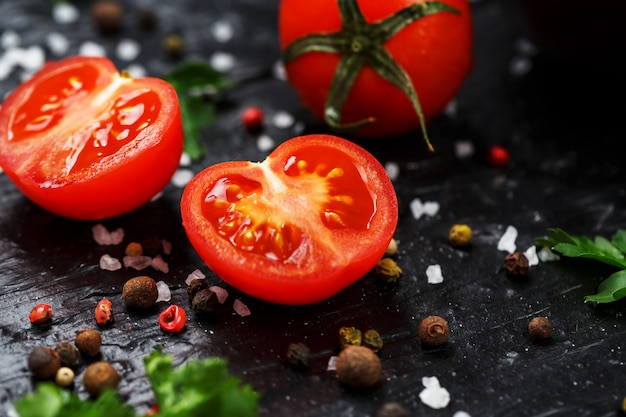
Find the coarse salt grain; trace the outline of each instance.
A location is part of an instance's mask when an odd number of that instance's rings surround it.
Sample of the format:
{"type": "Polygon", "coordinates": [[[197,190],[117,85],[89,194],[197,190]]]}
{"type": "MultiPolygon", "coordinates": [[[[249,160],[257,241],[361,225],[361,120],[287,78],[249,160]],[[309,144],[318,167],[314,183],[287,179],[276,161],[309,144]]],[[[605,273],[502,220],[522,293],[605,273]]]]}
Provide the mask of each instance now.
{"type": "Polygon", "coordinates": [[[458,112],[458,105],[456,100],[452,100],[445,108],[443,112],[446,115],[451,118],[453,118],[457,116],[458,112]]]}
{"type": "Polygon", "coordinates": [[[79,47],[78,51],[78,55],[83,56],[90,56],[95,57],[102,56],[106,56],[106,51],[104,47],[94,42],[90,41],[87,41],[82,43],[79,47]]]}
{"type": "Polygon", "coordinates": [[[413,216],[416,220],[421,218],[424,215],[431,217],[436,215],[438,213],[440,206],[438,202],[428,201],[423,203],[418,197],[410,202],[410,208],[413,216]]]}
{"type": "Polygon", "coordinates": [[[136,41],[132,39],[122,39],[117,45],[116,50],[116,54],[119,59],[126,61],[131,61],[137,58],[141,50],[140,44],[136,41]]]}
{"type": "Polygon", "coordinates": [[[529,264],[529,266],[534,266],[538,264],[539,264],[539,259],[537,253],[536,248],[534,245],[530,247],[524,252],[524,254],[528,260],[529,264]]]}
{"type": "Polygon", "coordinates": [[[394,181],[399,177],[400,169],[398,164],[394,162],[387,162],[384,167],[387,174],[392,181],[394,181]]]}
{"type": "Polygon", "coordinates": [[[124,235],[124,231],[121,227],[111,232],[107,230],[105,226],[101,224],[97,224],[92,227],[92,234],[94,239],[98,244],[103,245],[116,245],[122,242],[124,235]]]}
{"type": "Polygon", "coordinates": [[[249,309],[246,304],[244,304],[241,300],[237,299],[236,299],[233,304],[233,308],[236,313],[242,317],[249,316],[251,313],[249,309]]]}
{"type": "Polygon", "coordinates": [[[146,268],[152,264],[152,258],[149,256],[123,256],[123,263],[126,268],[132,268],[136,270],[141,270],[146,268]]]}
{"type": "Polygon", "coordinates": [[[171,181],[173,185],[181,188],[187,185],[195,175],[191,169],[181,168],[176,171],[172,177],[171,181]]]}
{"type": "Polygon", "coordinates": [[[548,248],[546,247],[542,247],[537,254],[540,261],[544,262],[557,261],[561,258],[560,257],[559,255],[548,248]]]}
{"type": "Polygon", "coordinates": [[[40,46],[34,45],[22,50],[19,59],[18,64],[27,71],[33,72],[38,70],[42,68],[45,62],[45,52],[40,46]]]}
{"type": "Polygon", "coordinates": [[[156,302],[158,302],[162,301],[167,302],[171,300],[171,291],[169,287],[165,282],[161,280],[156,283],[157,287],[158,295],[156,302]]]}
{"type": "Polygon", "coordinates": [[[464,411],[458,411],[452,416],[455,417],[471,417],[471,415],[464,411]]]}
{"type": "Polygon", "coordinates": [[[195,279],[205,279],[206,277],[207,276],[198,269],[196,269],[189,274],[185,281],[185,285],[189,285],[190,282],[195,279]]]}
{"type": "Polygon", "coordinates": [[[51,53],[56,56],[61,56],[66,55],[68,51],[70,46],[70,42],[66,36],[58,32],[52,32],[47,34],[46,39],[46,44],[51,53]]]}
{"type": "Polygon", "coordinates": [[[113,271],[114,271],[118,270],[122,268],[122,265],[120,261],[116,258],[111,257],[109,254],[105,254],[100,257],[99,263],[99,267],[104,270],[113,271]]]}
{"type": "Polygon", "coordinates": [[[172,243],[169,241],[165,239],[162,239],[161,242],[163,251],[166,255],[170,255],[172,250],[172,243]]]}
{"type": "Polygon", "coordinates": [[[227,42],[233,38],[234,32],[233,25],[232,27],[231,23],[225,20],[221,20],[216,22],[215,22],[211,28],[211,32],[217,41],[223,43],[227,42]]]}
{"type": "Polygon", "coordinates": [[[272,122],[275,127],[282,129],[286,129],[292,126],[295,122],[295,118],[289,113],[285,111],[279,111],[272,116],[272,122]]]}
{"type": "Polygon", "coordinates": [[[72,4],[68,2],[54,2],[52,10],[52,17],[55,22],[61,24],[67,24],[75,22],[79,19],[80,15],[78,8],[72,4]]]}
{"type": "Polygon", "coordinates": [[[279,61],[276,61],[272,68],[272,72],[275,78],[285,81],[286,79],[286,72],[284,64],[281,60],[277,60],[279,61]]]}
{"type": "Polygon", "coordinates": [[[520,77],[528,73],[532,70],[533,64],[531,59],[525,56],[519,56],[514,58],[513,58],[509,66],[509,70],[512,76],[520,77]]]}
{"type": "Polygon", "coordinates": [[[509,225],[499,240],[497,245],[497,249],[501,251],[505,251],[509,253],[515,252],[516,248],[516,241],[518,234],[517,230],[513,225],[509,225]]]}
{"type": "Polygon", "coordinates": [[[269,135],[263,134],[257,138],[257,149],[260,151],[265,152],[270,150],[275,146],[275,142],[274,141],[269,135]]]}
{"type": "Polygon", "coordinates": [[[21,38],[19,34],[12,30],[8,29],[1,33],[3,34],[0,37],[0,46],[5,49],[17,48],[21,43],[21,38]]]}
{"type": "Polygon", "coordinates": [[[169,266],[167,262],[163,259],[161,255],[156,255],[151,261],[151,267],[159,271],[164,273],[168,273],[169,271],[169,266]]]}
{"type": "Polygon", "coordinates": [[[331,356],[327,364],[327,371],[336,371],[336,364],[338,357],[339,356],[331,356]]]}
{"type": "Polygon", "coordinates": [[[182,166],[190,166],[192,162],[191,158],[188,153],[183,152],[179,160],[179,165],[182,166]]]}
{"type": "Polygon", "coordinates": [[[219,286],[210,286],[209,289],[215,293],[217,297],[217,299],[220,304],[224,303],[228,296],[228,291],[225,289],[219,286]]]}
{"type": "Polygon", "coordinates": [[[235,57],[231,54],[224,52],[220,52],[218,51],[213,54],[210,59],[210,63],[212,67],[216,70],[220,72],[226,72],[235,67],[236,61],[235,57]]]}
{"type": "Polygon", "coordinates": [[[444,278],[442,274],[441,266],[439,264],[435,264],[433,265],[429,265],[426,270],[426,274],[428,279],[428,283],[431,284],[438,284],[443,282],[444,278]]]}
{"type": "Polygon", "coordinates": [[[127,67],[126,70],[132,77],[137,78],[141,78],[146,76],[147,75],[147,71],[145,67],[139,64],[132,64],[127,67]]]}
{"type": "Polygon", "coordinates": [[[466,158],[471,156],[475,153],[473,142],[466,140],[460,140],[455,142],[455,156],[460,159],[466,158]]]}
{"type": "Polygon", "coordinates": [[[425,389],[420,392],[419,397],[424,404],[434,409],[439,409],[444,408],[450,403],[450,395],[447,389],[441,387],[438,378],[433,376],[434,377],[422,377],[422,384],[424,385],[425,389]]]}

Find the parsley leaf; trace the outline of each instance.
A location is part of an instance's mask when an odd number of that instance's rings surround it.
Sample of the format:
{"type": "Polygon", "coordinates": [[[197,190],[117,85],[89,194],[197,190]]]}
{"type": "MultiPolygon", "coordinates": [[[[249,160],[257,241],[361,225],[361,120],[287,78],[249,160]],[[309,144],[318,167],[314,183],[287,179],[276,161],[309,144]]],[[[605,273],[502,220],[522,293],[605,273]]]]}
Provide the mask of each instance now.
{"type": "Polygon", "coordinates": [[[601,236],[596,236],[593,240],[583,236],[571,236],[561,229],[552,227],[548,231],[549,237],[535,238],[535,246],[546,247],[567,257],[592,259],[621,269],[607,278],[599,286],[597,294],[585,296],[585,302],[608,303],[626,297],[626,230],[619,229],[609,240],[601,236]]]}

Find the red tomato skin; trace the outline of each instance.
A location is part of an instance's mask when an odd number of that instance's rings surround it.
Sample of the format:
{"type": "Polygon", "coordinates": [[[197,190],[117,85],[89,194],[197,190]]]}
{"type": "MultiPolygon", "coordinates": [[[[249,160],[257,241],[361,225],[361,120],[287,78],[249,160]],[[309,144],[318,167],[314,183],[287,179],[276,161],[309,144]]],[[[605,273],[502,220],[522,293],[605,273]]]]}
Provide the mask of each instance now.
{"type": "MultiPolygon", "coordinates": [[[[473,30],[468,0],[442,0],[447,4],[459,10],[461,15],[444,12],[421,18],[396,33],[384,46],[410,76],[427,123],[443,111],[455,96],[472,68],[473,62],[472,46],[473,30]]],[[[355,83],[344,107],[341,121],[345,123],[375,117],[375,122],[355,132],[354,135],[366,138],[385,138],[404,134],[418,129],[420,124],[417,114],[405,94],[377,74],[369,66],[364,66],[355,83]]],[[[283,50],[296,39],[312,33],[332,33],[342,29],[339,11],[336,0],[281,0],[279,12],[279,29],[280,45],[283,50]]],[[[287,80],[298,93],[302,103],[320,119],[324,121],[324,110],[329,87],[340,59],[336,54],[313,52],[299,57],[286,65],[287,80]]],[[[385,18],[405,7],[424,0],[359,0],[358,4],[367,21],[371,23],[385,18]]]]}
{"type": "MultiPolygon", "coordinates": [[[[32,201],[47,210],[60,216],[82,220],[93,220],[109,218],[129,212],[148,202],[166,186],[179,165],[184,140],[180,110],[176,93],[172,86],[161,79],[149,77],[134,79],[129,88],[146,88],[156,93],[161,103],[158,120],[154,121],[114,154],[100,160],[88,168],[69,175],[54,174],[55,166],[60,162],[53,157],[59,153],[55,145],[72,133],[74,128],[61,120],[51,131],[34,137],[43,146],[23,146],[19,141],[13,142],[8,139],[15,108],[25,106],[36,85],[51,74],[69,68],[96,67],[99,75],[94,92],[89,92],[83,104],[77,103],[77,108],[89,108],[89,100],[93,100],[99,92],[108,87],[118,75],[118,71],[109,59],[98,57],[74,57],[56,62],[47,63],[41,71],[15,89],[3,104],[0,113],[0,163],[6,174],[20,191],[32,201]],[[32,153],[40,155],[41,165],[46,165],[53,174],[45,174],[37,164],[23,165],[32,153]]],[[[97,119],[97,112],[90,113],[87,109],[85,114],[70,116],[82,122],[97,119]]]]}
{"type": "MultiPolygon", "coordinates": [[[[312,304],[329,298],[364,276],[380,260],[393,236],[397,224],[398,206],[394,188],[382,165],[358,145],[331,135],[307,135],[288,140],[271,153],[265,162],[273,173],[277,173],[289,191],[283,204],[287,205],[286,211],[298,211],[300,205],[305,205],[307,188],[281,174],[289,156],[298,150],[308,146],[324,146],[341,150],[359,163],[364,170],[363,174],[376,188],[376,211],[368,231],[337,230],[330,234],[320,230],[317,236],[310,234],[307,238],[306,244],[310,249],[299,264],[276,263],[266,258],[234,249],[228,241],[218,235],[213,227],[202,214],[202,202],[207,191],[221,177],[236,173],[263,183],[269,180],[259,164],[246,161],[235,161],[218,164],[207,168],[194,177],[184,190],[181,202],[181,209],[184,227],[190,242],[200,257],[214,273],[234,287],[254,297],[277,304],[292,305],[312,304]]],[[[308,223],[307,219],[293,212],[292,222],[308,223]]]]}

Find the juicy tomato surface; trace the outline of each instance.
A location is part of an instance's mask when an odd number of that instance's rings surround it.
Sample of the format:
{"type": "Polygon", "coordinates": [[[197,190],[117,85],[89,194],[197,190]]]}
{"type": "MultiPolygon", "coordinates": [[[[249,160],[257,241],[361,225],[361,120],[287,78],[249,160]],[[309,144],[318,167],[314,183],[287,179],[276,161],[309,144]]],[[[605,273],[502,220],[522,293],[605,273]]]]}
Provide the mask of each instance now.
{"type": "Polygon", "coordinates": [[[0,165],[6,174],[23,194],[40,206],[56,214],[70,218],[87,220],[108,218],[128,212],[146,203],[165,187],[178,166],[183,147],[183,135],[178,97],[171,85],[158,78],[132,78],[126,74],[120,74],[109,59],[101,57],[72,57],[60,61],[47,63],[41,70],[14,90],[0,107],[0,165]]]}
{"type": "Polygon", "coordinates": [[[257,298],[280,304],[294,305],[311,304],[328,298],[361,278],[380,260],[393,236],[397,224],[398,206],[394,188],[382,165],[369,153],[356,144],[332,135],[308,135],[287,140],[273,151],[263,162],[231,161],[210,166],[197,174],[184,190],[181,202],[183,224],[191,244],[210,269],[223,280],[242,291],[257,298]]]}
{"type": "MultiPolygon", "coordinates": [[[[472,52],[473,32],[469,5],[467,0],[441,0],[448,6],[455,8],[456,12],[442,11],[419,18],[405,26],[381,45],[409,76],[419,101],[426,123],[442,112],[455,96],[472,68],[473,56],[472,52]]],[[[375,138],[385,138],[407,133],[419,129],[421,122],[406,94],[381,76],[366,63],[362,67],[353,84],[341,113],[342,122],[348,123],[374,117],[374,122],[352,133],[357,136],[375,138]]],[[[331,34],[342,30],[342,20],[337,0],[281,0],[278,21],[280,44],[283,51],[298,39],[315,34],[331,34]]],[[[313,50],[285,64],[287,79],[299,95],[301,102],[319,118],[324,120],[329,91],[342,55],[313,50]]],[[[421,0],[357,0],[357,4],[366,22],[372,24],[385,20],[400,10],[416,3],[427,3],[421,0]]],[[[368,40],[358,39],[363,33],[358,33],[353,40],[362,48],[366,48],[368,40]]]]}

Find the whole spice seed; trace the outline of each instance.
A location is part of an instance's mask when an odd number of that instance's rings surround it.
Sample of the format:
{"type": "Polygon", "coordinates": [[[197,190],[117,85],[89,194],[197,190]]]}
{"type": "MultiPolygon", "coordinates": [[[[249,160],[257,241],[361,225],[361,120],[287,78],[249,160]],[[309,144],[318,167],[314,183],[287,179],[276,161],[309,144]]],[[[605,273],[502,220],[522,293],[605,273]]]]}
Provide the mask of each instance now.
{"type": "Polygon", "coordinates": [[[264,115],[261,109],[254,106],[247,107],[242,113],[241,116],[242,123],[247,130],[251,132],[256,132],[260,130],[263,125],[264,115]]]}
{"type": "Polygon", "coordinates": [[[362,334],[360,330],[354,327],[346,327],[348,326],[339,328],[339,345],[342,349],[348,346],[360,346],[362,343],[362,334]]]}
{"type": "Polygon", "coordinates": [[[385,253],[385,256],[390,257],[396,255],[396,254],[398,250],[398,244],[396,240],[394,239],[392,239],[389,243],[385,253]]]}
{"type": "Polygon", "coordinates": [[[118,372],[109,362],[99,361],[91,364],[87,367],[83,375],[83,380],[82,380],[85,390],[93,397],[97,397],[106,389],[115,389],[118,385],[120,380],[120,376],[118,372]]]}
{"type": "Polygon", "coordinates": [[[513,276],[523,276],[527,275],[529,268],[529,262],[527,257],[521,252],[518,251],[513,253],[509,254],[505,257],[503,266],[507,274],[513,276]]]}
{"type": "Polygon", "coordinates": [[[546,317],[541,316],[537,316],[532,318],[528,324],[528,328],[529,334],[531,338],[537,341],[544,341],[550,338],[553,330],[553,326],[550,320],[546,317]]]}
{"type": "Polygon", "coordinates": [[[437,347],[446,344],[449,338],[449,326],[447,321],[443,317],[432,315],[423,319],[420,323],[418,330],[418,336],[422,345],[428,347],[437,347]]]}
{"type": "Polygon", "coordinates": [[[488,165],[494,168],[505,168],[509,165],[510,157],[508,150],[501,146],[493,146],[488,150],[486,158],[488,165]]]}
{"type": "Polygon", "coordinates": [[[55,376],[55,383],[62,387],[66,387],[70,386],[73,382],[75,377],[75,373],[71,368],[67,367],[60,367],[55,376]]]}
{"type": "Polygon", "coordinates": [[[384,404],[379,408],[377,412],[376,417],[409,417],[410,415],[408,411],[397,402],[389,402],[384,404]]]}
{"type": "Polygon", "coordinates": [[[289,364],[296,368],[304,368],[308,367],[311,353],[309,347],[303,343],[292,343],[288,345],[287,354],[287,360],[289,364]]]}
{"type": "Polygon", "coordinates": [[[164,50],[170,57],[175,58],[179,58],[184,55],[186,47],[185,46],[184,39],[179,34],[173,33],[168,35],[164,38],[162,42],[162,46],[164,50]]]}
{"type": "Polygon", "coordinates": [[[375,385],[379,380],[382,366],[379,357],[369,348],[362,346],[348,346],[341,351],[337,358],[336,365],[336,370],[338,378],[340,382],[357,388],[364,387],[369,387],[375,385]]]}
{"type": "Polygon", "coordinates": [[[96,356],[100,351],[102,341],[100,332],[94,329],[86,328],[77,332],[74,342],[79,351],[83,354],[87,356],[92,357],[96,356]]]}
{"type": "Polygon", "coordinates": [[[470,242],[472,238],[472,229],[466,224],[455,224],[450,229],[448,238],[451,245],[457,247],[467,246],[470,242]]]}
{"type": "Polygon", "coordinates": [[[76,368],[78,364],[80,357],[80,353],[78,349],[72,344],[68,342],[60,342],[55,348],[55,352],[59,355],[61,364],[64,367],[76,368]]]}
{"type": "Polygon", "coordinates": [[[52,307],[47,304],[37,304],[31,311],[29,315],[29,319],[31,323],[35,324],[39,324],[46,323],[51,321],[52,315],[52,307]]]}
{"type": "Polygon", "coordinates": [[[369,329],[363,333],[362,340],[362,345],[371,349],[372,351],[377,352],[382,349],[383,343],[382,339],[380,335],[377,331],[373,329],[369,329]]]}
{"type": "Polygon", "coordinates": [[[154,306],[158,297],[158,286],[153,278],[146,276],[139,276],[130,279],[123,285],[122,296],[124,302],[129,308],[134,309],[144,310],[154,306]]]}
{"type": "Polygon", "coordinates": [[[203,288],[194,295],[192,302],[192,310],[197,313],[202,314],[206,314],[214,312],[217,305],[219,304],[217,294],[209,288],[203,288]]]}
{"type": "Polygon", "coordinates": [[[92,4],[91,15],[92,19],[97,28],[104,34],[112,34],[120,31],[125,13],[123,7],[119,1],[115,0],[99,0],[92,4]]]}
{"type": "Polygon", "coordinates": [[[112,305],[111,301],[105,298],[100,301],[97,305],[95,311],[95,318],[98,324],[105,325],[111,323],[113,320],[112,305]]]}
{"type": "Polygon", "coordinates": [[[386,257],[378,262],[374,269],[374,271],[380,278],[386,282],[391,283],[396,282],[401,275],[402,274],[402,270],[393,259],[386,257]]]}
{"type": "Polygon", "coordinates": [[[128,256],[143,256],[144,250],[143,252],[143,247],[141,243],[135,242],[131,242],[126,246],[125,251],[125,255],[128,256]]]}
{"type": "Polygon", "coordinates": [[[42,379],[49,379],[54,377],[61,366],[60,357],[52,348],[41,346],[33,349],[28,358],[28,368],[35,378],[42,379]]]}
{"type": "Polygon", "coordinates": [[[176,333],[182,331],[185,326],[186,322],[186,313],[184,309],[176,305],[171,305],[161,312],[158,318],[159,326],[160,324],[161,329],[167,332],[176,333]]]}
{"type": "Polygon", "coordinates": [[[204,279],[194,279],[190,280],[187,286],[187,291],[190,301],[192,301],[194,297],[197,293],[198,292],[203,289],[209,288],[209,286],[208,282],[204,279]]]}

